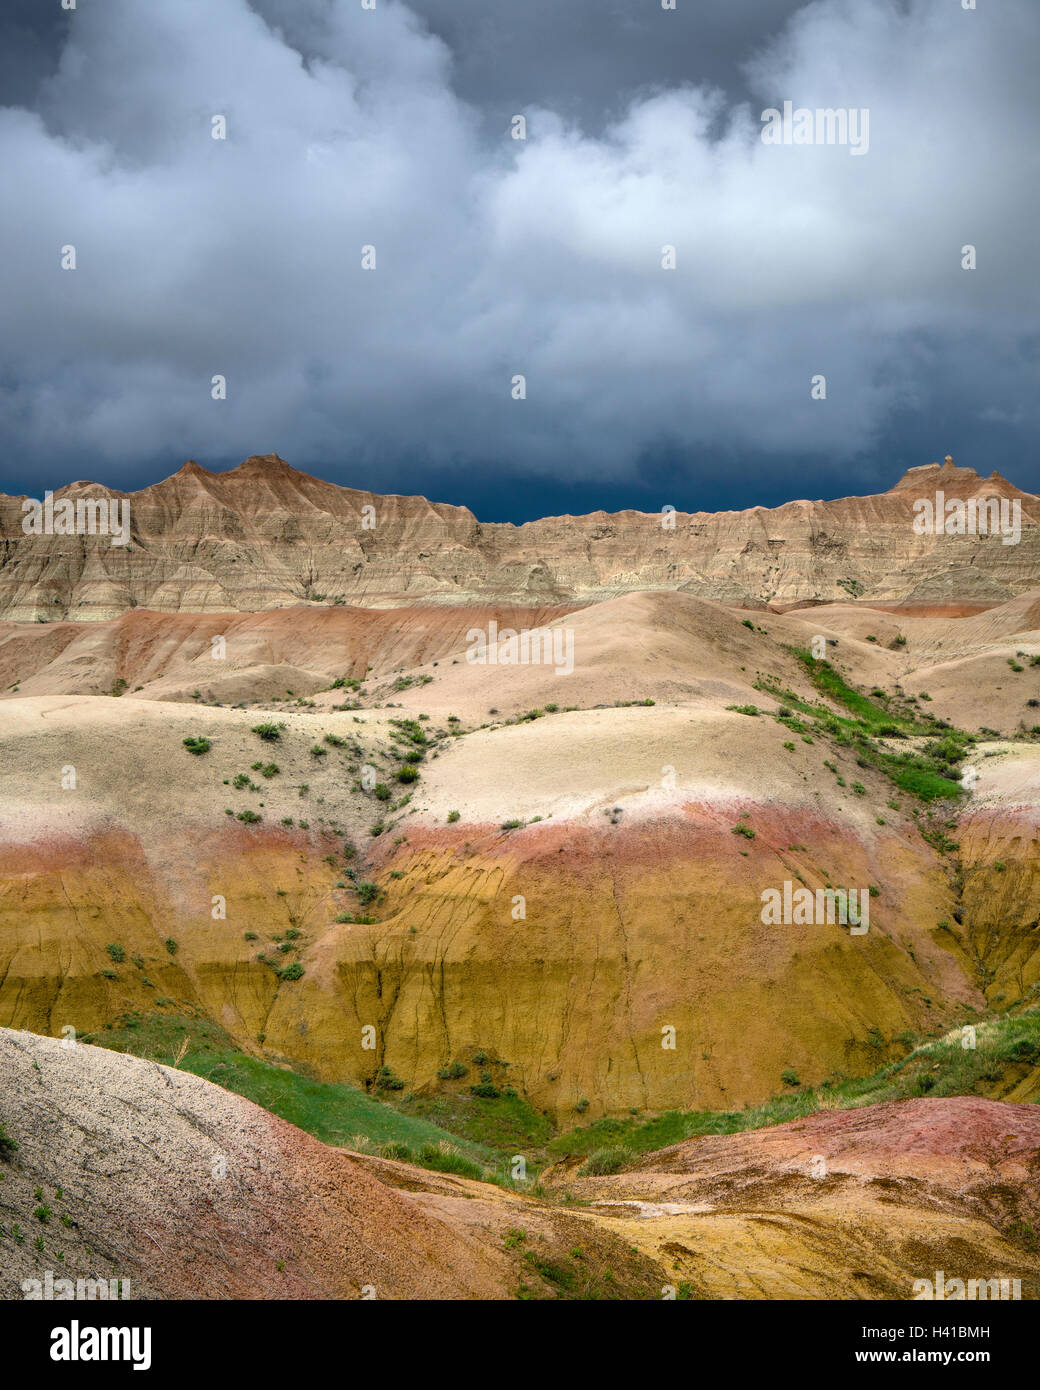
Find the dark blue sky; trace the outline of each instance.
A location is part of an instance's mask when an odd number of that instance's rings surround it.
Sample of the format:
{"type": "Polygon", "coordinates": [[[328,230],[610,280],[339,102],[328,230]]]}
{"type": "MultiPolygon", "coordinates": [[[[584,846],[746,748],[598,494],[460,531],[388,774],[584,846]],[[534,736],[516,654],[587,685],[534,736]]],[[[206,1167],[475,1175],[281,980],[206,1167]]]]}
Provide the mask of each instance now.
{"type": "Polygon", "coordinates": [[[1035,251],[1040,160],[1034,142],[1040,6],[1021,0],[965,11],[951,0],[744,0],[665,11],[650,0],[415,0],[363,12],[356,0],[111,0],[75,9],[9,0],[0,19],[0,147],[8,212],[0,231],[0,491],[35,494],[82,476],[127,488],[147,486],[192,457],[213,470],[274,450],[301,469],[348,485],[466,504],[487,521],[596,510],[718,509],[884,490],[909,468],[952,453],[958,462],[1040,492],[1035,446],[1040,339],[1035,251]],[[762,139],[762,112],[785,103],[863,113],[870,139],[861,155],[842,145],[768,146],[762,139]],[[527,120],[526,141],[510,138],[516,115],[527,120]],[[811,399],[811,381],[822,374],[827,398],[811,399]],[[975,246],[976,269],[963,269],[963,246],[975,246]]]}

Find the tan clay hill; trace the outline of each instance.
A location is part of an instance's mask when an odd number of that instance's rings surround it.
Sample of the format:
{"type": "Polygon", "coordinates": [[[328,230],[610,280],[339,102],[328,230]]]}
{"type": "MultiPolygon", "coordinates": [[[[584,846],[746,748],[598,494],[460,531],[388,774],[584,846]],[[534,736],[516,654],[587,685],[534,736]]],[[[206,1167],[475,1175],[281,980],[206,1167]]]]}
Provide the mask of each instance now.
{"type": "Polygon", "coordinates": [[[778,507],[711,513],[648,514],[632,511],[549,518],[521,525],[480,523],[467,508],[344,488],[298,472],[275,454],[252,458],[228,473],[214,474],[189,461],[176,475],[129,495],[81,480],[55,491],[56,499],[124,498],[130,504],[131,545],[114,547],[107,536],[24,535],[21,498],[0,497],[0,617],[16,620],[108,620],[136,607],[167,613],[255,612],[315,600],[367,607],[400,607],[421,603],[546,605],[589,602],[636,590],[672,590],[752,606],[841,600],[850,594],[876,601],[922,604],[1003,602],[1036,585],[1040,566],[1040,498],[1020,491],[994,472],[986,479],[951,462],[912,469],[884,495],[828,501],[793,501],[778,507]],[[1022,543],[1004,546],[999,537],[915,535],[913,502],[939,490],[953,498],[1015,498],[1022,504],[1022,543]]]}
{"type": "MultiPolygon", "coordinates": [[[[0,1118],[23,1146],[0,1188],[0,1227],[38,1185],[77,1195],[67,1268],[86,1277],[102,1257],[147,1297],[305,1297],[514,1297],[530,1264],[512,1233],[521,1227],[548,1260],[587,1250],[589,1289],[609,1269],[624,1297],[657,1297],[674,1283],[701,1297],[898,1297],[936,1271],[1035,1279],[1036,1254],[1013,1231],[1036,1218],[1036,1070],[1008,1079],[1010,1105],[972,1098],[866,1106],[756,1133],[689,1142],[609,1178],[579,1178],[564,1164],[547,1179],[593,1204],[566,1214],[554,1203],[324,1146],[241,1100],[178,1071],[55,1041],[68,1029],[97,1036],[132,1015],[214,1020],[247,1055],[375,1092],[383,1068],[423,1100],[450,1097],[450,1065],[475,1056],[556,1127],[669,1110],[735,1110],[776,1097],[793,1071],[804,1085],[871,1075],[922,1039],[1036,1003],[1040,976],[1040,499],[950,464],[913,471],[883,496],[662,520],[635,512],[487,527],[463,509],[351,491],[301,475],[273,455],[219,476],[193,466],[131,498],[133,545],[122,551],[104,537],[22,536],[19,499],[0,499],[0,1030],[0,1070],[0,1118]],[[1021,501],[1023,538],[914,535],[913,502],[935,492],[1021,501]],[[926,750],[949,726],[974,733],[970,787],[928,804],[894,782],[879,758],[926,750]],[[762,922],[762,891],[784,885],[869,889],[870,929],[762,922]],[[548,626],[573,657],[560,664],[471,664],[471,634],[548,626]],[[822,644],[835,677],[917,731],[877,723],[869,740],[833,719],[850,709],[818,686],[803,653],[822,644]],[[115,1198],[96,1175],[123,1171],[128,1113],[143,1115],[149,1148],[115,1198]],[[218,1146],[235,1182],[205,1177],[218,1146]],[[83,1152],[83,1130],[100,1137],[100,1159],[83,1152]],[[822,1154],[826,1180],[805,1171],[822,1154]]],[[[12,1270],[27,1278],[37,1252],[20,1250],[12,1270]]],[[[71,484],[68,497],[104,494],[95,484],[71,484]]]]}
{"type": "MultiPolygon", "coordinates": [[[[1034,563],[1021,594],[996,605],[958,598],[958,605],[836,603],[753,614],[686,592],[651,590],[588,603],[413,604],[387,611],[309,603],[251,613],[127,611],[105,621],[0,624],[3,742],[0,812],[0,1025],[56,1035],[64,1024],[94,1032],[129,1010],[183,1009],[213,1018],[246,1050],[309,1065],[319,1077],[370,1086],[384,1064],[415,1088],[437,1088],[437,1072],[470,1048],[508,1062],[513,1085],[561,1124],[581,1105],[591,1116],[674,1107],[736,1107],[772,1096],[786,1067],[812,1083],[837,1072],[860,1076],[904,1054],[903,1036],[946,1030],[973,1009],[1014,1006],[1040,984],[1040,781],[1033,728],[1040,705],[1040,568],[1034,563]],[[967,729],[1000,729],[977,748],[973,793],[936,820],[848,747],[798,736],[773,717],[783,702],[757,688],[762,675],[806,701],[819,697],[794,653],[822,637],[837,669],[858,687],[928,699],[935,714],[967,729]],[[873,887],[871,933],[801,927],[763,931],[761,890],[785,882],[873,887]],[[468,631],[489,624],[550,625],[573,639],[574,667],[471,665],[465,658],[468,631]],[[427,721],[418,782],[396,781],[408,737],[398,721],[427,721]],[[284,980],[275,968],[288,930],[301,978],[284,980]],[[284,726],[272,744],[253,729],[273,720],[284,726]],[[205,756],[191,756],[185,738],[208,738],[205,756]],[[660,1047],[664,1028],[677,1029],[677,1051],[660,1047]]],[[[296,506],[308,526],[349,493],[256,460],[227,476],[190,469],[140,496],[168,500],[153,513],[156,549],[136,545],[120,559],[143,577],[168,541],[224,554],[233,511],[187,512],[176,498],[252,497],[254,509],[233,525],[292,550],[278,507],[296,506]]],[[[880,535],[862,507],[901,516],[919,489],[912,476],[885,498],[791,507],[846,509],[863,548],[880,535]]],[[[927,487],[984,486],[948,469],[927,472],[927,487]]],[[[998,539],[944,538],[982,560],[998,539]]],[[[454,509],[426,508],[422,525],[445,527],[454,509]]],[[[758,510],[729,521],[761,525],[758,510]]]]}
{"type": "MultiPolygon", "coordinates": [[[[92,1033],[129,1010],[174,1009],[212,1016],[244,1049],[309,1065],[319,1077],[369,1086],[383,1064],[414,1087],[438,1088],[437,1071],[475,1048],[509,1064],[511,1084],[562,1123],[585,1101],[590,1115],[665,1108],[728,1108],[768,1098],[789,1066],[810,1083],[836,1072],[861,1076],[904,1054],[903,1035],[943,1031],[975,1009],[1024,1001],[1040,981],[1039,747],[993,740],[978,747],[979,780],[959,816],[957,859],[940,850],[928,814],[856,758],[856,750],[790,736],[786,725],[725,708],[752,699],[766,712],[778,703],[751,687],[755,662],[807,696],[806,679],[780,640],[796,615],[763,619],[776,632],[749,631],[733,613],[678,594],[617,599],[617,605],[682,608],[695,654],[709,641],[719,657],[706,677],[698,654],[684,673],[690,690],[653,706],[582,708],[509,724],[430,718],[421,777],[409,794],[394,779],[405,709],[324,710],[277,706],[267,713],[140,699],[42,696],[4,701],[4,791],[0,819],[0,1024],[58,1036],[64,1024],[92,1033]],[[815,927],[762,928],[760,891],[784,883],[874,885],[870,934],[815,927]],[[277,941],[292,929],[302,978],[279,978],[277,941]],[[366,765],[394,793],[384,803],[359,780],[366,765]],[[277,744],[265,744],[253,731],[260,719],[283,723],[277,744]],[[212,744],[205,756],[191,757],[182,740],[203,734],[212,744]],[[379,898],[366,908],[358,882],[376,884],[379,898]],[[677,1050],[660,1047],[663,1028],[677,1029],[677,1050]],[[267,779],[253,765],[271,759],[279,770],[267,779]],[[364,1028],[375,1029],[376,1050],[363,1048],[364,1028]]],[[[607,667],[589,681],[630,678],[607,667]]],[[[669,661],[680,660],[675,622],[669,661]]],[[[447,664],[446,681],[471,668],[447,664]]]]}
{"type": "Polygon", "coordinates": [[[689,1141],[647,1156],[612,1178],[580,1178],[558,1166],[546,1178],[555,1196],[575,1194],[586,1204],[574,1207],[327,1146],[245,1100],[188,1073],[79,1043],[68,1049],[54,1039],[0,1029],[0,1094],[7,1134],[19,1147],[0,1156],[0,1231],[40,1231],[38,1242],[6,1240],[0,1298],[17,1299],[46,1279],[124,1280],[129,1299],[465,1299],[573,1297],[729,1299],[908,1299],[934,1277],[1020,1281],[1022,1298],[1036,1298],[1040,1257],[1023,1233],[1040,1217],[1040,1112],[1035,1107],[972,1099],[906,1101],[820,1115],[754,1133],[689,1141]]]}

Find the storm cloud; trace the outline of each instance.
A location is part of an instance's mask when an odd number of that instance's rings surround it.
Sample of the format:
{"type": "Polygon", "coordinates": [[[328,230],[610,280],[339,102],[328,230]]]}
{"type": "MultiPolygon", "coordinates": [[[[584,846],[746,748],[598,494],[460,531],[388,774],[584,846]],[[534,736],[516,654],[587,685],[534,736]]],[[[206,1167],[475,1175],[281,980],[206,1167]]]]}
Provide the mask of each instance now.
{"type": "Polygon", "coordinates": [[[702,25],[686,0],[675,10],[616,3],[502,7],[501,25],[482,3],[333,0],[79,0],[34,88],[0,111],[0,147],[8,211],[0,228],[3,320],[0,435],[6,490],[35,490],[89,474],[136,487],[189,456],[213,466],[274,449],[298,466],[378,490],[405,490],[426,481],[477,476],[623,489],[664,457],[680,491],[659,500],[684,505],[721,458],[738,461],[747,481],[779,468],[787,495],[804,495],[807,473],[833,494],[894,481],[892,440],[935,442],[925,462],[949,448],[964,462],[1040,490],[1040,469],[1022,455],[1036,428],[1037,333],[1035,79],[1040,10],[1027,0],[964,10],[956,0],[822,0],[804,6],[744,3],[702,25]],[[843,145],[765,145],[761,112],[785,103],[869,112],[869,150],[859,158],[843,145]],[[212,399],[213,377],[226,377],[227,399],[212,399]],[[826,400],[810,396],[815,376],[826,376],[826,400]],[[513,117],[524,116],[527,139],[512,139],[513,117]],[[75,247],[75,270],[62,269],[62,247],[75,247]],[[977,269],[962,268],[966,245],[976,247],[977,269]],[[227,139],[212,139],[215,116],[225,118],[227,139]],[[699,40],[710,61],[685,60],[699,40]]]}

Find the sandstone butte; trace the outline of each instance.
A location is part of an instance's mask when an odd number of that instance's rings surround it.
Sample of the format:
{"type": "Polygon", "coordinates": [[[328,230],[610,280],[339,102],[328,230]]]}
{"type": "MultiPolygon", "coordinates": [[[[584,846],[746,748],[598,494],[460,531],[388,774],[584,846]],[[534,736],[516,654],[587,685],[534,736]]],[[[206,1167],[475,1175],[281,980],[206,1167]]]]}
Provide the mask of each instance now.
{"type": "MultiPolygon", "coordinates": [[[[127,1012],[172,1008],[215,1019],[244,1050],[369,1088],[384,1065],[413,1089],[436,1092],[444,1065],[482,1049],[526,1099],[559,1123],[668,1108],[736,1108],[776,1095],[786,1068],[812,1084],[838,1072],[860,1077],[905,1054],[905,1036],[939,1033],[978,1011],[1028,1002],[1040,980],[1040,766],[1029,701],[1040,698],[1039,498],[950,464],[914,470],[882,496],[677,518],[674,534],[636,512],[487,527],[464,509],[351,491],[305,476],[271,455],[219,476],[194,466],[131,497],[133,545],[121,551],[102,537],[23,537],[18,499],[3,500],[0,648],[3,796],[0,806],[0,1026],[56,1036],[66,1024],[93,1033],[127,1012]],[[807,701],[820,698],[793,650],[823,634],[836,667],[859,690],[878,688],[980,735],[972,795],[937,820],[848,747],[797,735],[774,718],[784,700],[757,688],[762,675],[807,701]],[[869,935],[801,926],[763,930],[760,893],[787,881],[875,887],[869,935]],[[463,659],[467,629],[490,620],[573,629],[576,669],[475,667],[463,659]],[[1020,500],[1023,539],[914,535],[913,500],[937,491],[1020,500]],[[403,718],[429,729],[418,783],[398,785],[403,718]],[[286,981],[271,966],[289,928],[302,977],[286,981]],[[361,777],[369,765],[393,792],[381,802],[361,777]],[[251,731],[271,719],[286,725],[274,747],[251,731]],[[192,757],[183,740],[209,738],[206,756],[192,757]],[[252,765],[271,757],[280,770],[266,780],[252,765]],[[366,505],[376,507],[376,530],[361,529],[366,505]],[[661,1048],[664,1028],[676,1029],[677,1050],[661,1048]],[[370,905],[357,894],[362,880],[377,886],[370,905]]],[[[1017,1077],[1008,1094],[1027,1099],[1032,1081],[1017,1077]]]]}
{"type": "Polygon", "coordinates": [[[160,483],[129,494],[81,480],[54,490],[55,499],[112,498],[129,501],[132,543],[116,548],[104,537],[23,534],[22,498],[0,496],[0,618],[104,620],[138,607],[159,612],[255,612],[313,600],[386,608],[422,604],[582,604],[628,592],[661,589],[754,606],[843,600],[854,595],[870,601],[926,604],[1005,601],[1035,586],[1040,569],[1040,498],[1020,491],[995,472],[986,478],[950,462],[911,469],[893,488],[881,495],[716,513],[674,513],[674,530],[662,526],[662,516],[631,511],[548,518],[521,525],[480,523],[468,509],[412,497],[382,496],[335,485],[301,473],[274,454],[250,459],[232,471],[214,474],[192,462],[160,483]],[[957,498],[997,497],[1021,502],[1024,533],[1020,544],[1005,546],[975,537],[918,536],[912,529],[914,501],[940,491],[957,498]]]}

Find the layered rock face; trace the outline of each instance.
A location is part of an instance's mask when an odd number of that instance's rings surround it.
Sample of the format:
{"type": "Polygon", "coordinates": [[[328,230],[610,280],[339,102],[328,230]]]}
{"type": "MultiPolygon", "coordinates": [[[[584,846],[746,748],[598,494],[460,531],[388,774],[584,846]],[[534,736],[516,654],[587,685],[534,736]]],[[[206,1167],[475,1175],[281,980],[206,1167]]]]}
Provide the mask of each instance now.
{"type": "Polygon", "coordinates": [[[569,1177],[567,1185],[603,1219],[625,1230],[637,1247],[672,1270],[671,1278],[689,1282],[693,1297],[743,1299],[1036,1299],[1040,1259],[1030,1234],[1040,1207],[1040,1114],[1034,1106],[962,1097],[868,1105],[851,1111],[831,1111],[752,1133],[702,1137],[650,1154],[627,1171],[612,1177],[569,1177]]]}
{"type": "Polygon", "coordinates": [[[1032,1232],[1039,1212],[1040,1113],[1033,1107],[973,1098],[911,1100],[824,1113],[755,1133],[704,1137],[652,1153],[611,1177],[575,1177],[573,1164],[559,1164],[543,1180],[582,1199],[573,1205],[330,1147],[237,1095],[176,1067],[0,1027],[0,1100],[8,1137],[18,1148],[0,1153],[0,1225],[6,1233],[1,1298],[166,1299],[479,1299],[560,1297],[559,1271],[575,1270],[571,1296],[657,1300],[671,1293],[699,1299],[905,1299],[917,1297],[1036,1298],[1040,1262],[1032,1232]],[[51,1211],[46,1221],[33,1217],[43,1201],[51,1211]]]}
{"type": "Polygon", "coordinates": [[[55,491],[55,500],[128,502],[131,544],[114,546],[109,535],[24,534],[22,498],[0,497],[0,618],[106,620],[137,606],[163,612],[253,612],[312,600],[368,607],[499,602],[533,605],[592,601],[639,589],[671,589],[750,606],[830,601],[856,596],[899,603],[1002,602],[1035,584],[1040,564],[1040,501],[993,473],[988,479],[948,462],[910,470],[892,490],[873,497],[798,502],[738,512],[647,514],[632,511],[548,518],[520,526],[480,523],[467,508],[346,489],[296,471],[276,455],[251,458],[230,473],[214,474],[189,461],[176,475],[131,495],[81,481],[55,491]],[[1021,541],[1007,546],[994,535],[915,533],[915,502],[942,492],[949,499],[997,498],[1021,505],[1021,541]]]}
{"type": "Polygon", "coordinates": [[[412,1088],[437,1087],[440,1069],[481,1049],[503,1079],[564,1124],[580,1109],[591,1116],[670,1108],[734,1108],[775,1095],[790,1067],[808,1084],[832,1074],[865,1075],[904,1054],[906,1036],[947,1030],[973,1010],[1027,999],[1040,978],[1035,812],[1004,784],[1022,761],[1008,753],[984,767],[975,809],[961,838],[961,873],[924,838],[910,807],[897,814],[885,803],[892,789],[841,749],[834,767],[865,784],[864,796],[839,787],[818,743],[784,748],[785,727],[732,712],[659,707],[566,712],[528,724],[474,732],[435,750],[408,816],[374,839],[368,829],[384,804],[354,785],[356,740],[383,776],[379,739],[394,726],[370,713],[291,714],[273,752],[281,772],[239,788],[264,746],[252,730],[257,713],[83,697],[7,701],[6,798],[0,813],[0,1025],[53,1035],[96,1032],[128,1012],[176,1011],[213,1017],[245,1050],[306,1065],[322,1078],[370,1086],[385,1065],[412,1088]],[[762,919],[762,891],[785,885],[871,887],[869,932],[857,937],[838,924],[772,925],[762,919]],[[213,741],[205,757],[192,757],[181,741],[194,732],[213,741]],[[327,730],[345,742],[320,758],[310,751],[327,730]],[[653,782],[668,757],[677,775],[673,791],[653,782]],[[371,880],[380,896],[365,906],[355,881],[371,880]],[[298,960],[303,975],[285,980],[275,966],[298,960]],[[504,830],[510,809],[530,824],[504,830]],[[255,807],[254,823],[227,813],[255,807]],[[360,852],[345,854],[344,828],[360,852]]]}

